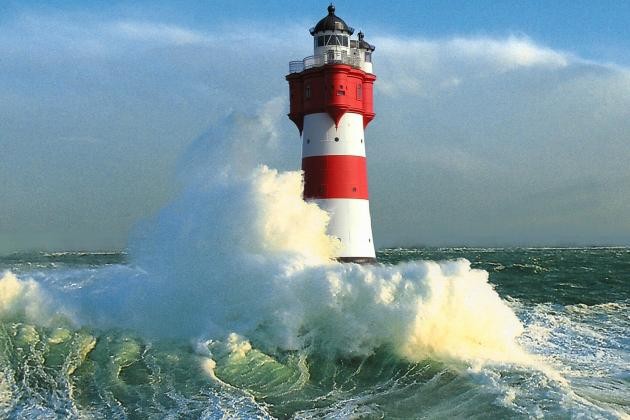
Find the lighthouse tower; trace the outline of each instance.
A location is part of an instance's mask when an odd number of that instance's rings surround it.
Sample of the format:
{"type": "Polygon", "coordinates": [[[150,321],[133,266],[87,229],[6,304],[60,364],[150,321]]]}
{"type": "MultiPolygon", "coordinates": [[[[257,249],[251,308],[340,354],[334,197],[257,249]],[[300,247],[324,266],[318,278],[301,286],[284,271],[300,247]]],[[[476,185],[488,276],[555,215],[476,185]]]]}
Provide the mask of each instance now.
{"type": "Polygon", "coordinates": [[[373,84],[376,78],[372,73],[372,54],[374,47],[365,41],[363,33],[359,32],[357,39],[350,39],[355,31],[335,14],[335,7],[331,4],[328,8],[328,14],[309,30],[314,39],[314,54],[299,61],[293,61],[289,63],[290,74],[286,76],[290,90],[290,112],[288,116],[298,126],[302,139],[302,169],[304,173],[304,199],[315,202],[330,214],[328,234],[338,238],[342,246],[336,259],[345,262],[375,262],[375,255],[370,218],[364,129],[374,117],[373,106],[373,84]]]}

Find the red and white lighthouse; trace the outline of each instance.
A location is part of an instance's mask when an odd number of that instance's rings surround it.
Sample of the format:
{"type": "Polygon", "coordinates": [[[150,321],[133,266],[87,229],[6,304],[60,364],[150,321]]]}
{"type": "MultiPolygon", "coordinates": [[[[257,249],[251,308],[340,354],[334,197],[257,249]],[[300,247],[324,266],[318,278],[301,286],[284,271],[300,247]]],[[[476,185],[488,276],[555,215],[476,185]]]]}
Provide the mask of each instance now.
{"type": "Polygon", "coordinates": [[[304,199],[315,202],[330,214],[328,233],[341,241],[341,247],[337,259],[344,262],[375,262],[375,257],[370,216],[364,129],[374,117],[373,106],[373,84],[376,78],[372,73],[372,54],[374,47],[365,41],[362,33],[358,32],[358,39],[350,39],[355,31],[335,14],[335,7],[331,4],[328,8],[328,15],[321,19],[310,32],[314,39],[314,54],[299,61],[290,62],[290,74],[286,76],[290,90],[290,109],[289,118],[298,126],[302,139],[302,169],[304,173],[304,199]]]}

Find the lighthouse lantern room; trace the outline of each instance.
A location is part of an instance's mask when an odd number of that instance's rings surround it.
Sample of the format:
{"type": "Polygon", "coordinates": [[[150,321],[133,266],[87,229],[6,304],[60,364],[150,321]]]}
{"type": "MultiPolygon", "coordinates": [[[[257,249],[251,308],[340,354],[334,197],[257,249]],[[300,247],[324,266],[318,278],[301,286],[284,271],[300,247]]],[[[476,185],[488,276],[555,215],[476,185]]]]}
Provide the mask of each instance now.
{"type": "Polygon", "coordinates": [[[335,7],[331,4],[328,8],[328,14],[309,30],[314,39],[314,54],[299,61],[290,61],[289,70],[290,110],[288,116],[296,125],[302,137],[302,168],[304,175],[304,199],[315,202],[330,214],[328,233],[341,241],[341,247],[337,259],[344,262],[375,262],[375,256],[370,217],[364,129],[374,117],[373,104],[373,84],[376,78],[372,73],[372,55],[374,47],[365,41],[363,33],[359,32],[357,39],[351,39],[355,31],[335,14],[335,7]]]}

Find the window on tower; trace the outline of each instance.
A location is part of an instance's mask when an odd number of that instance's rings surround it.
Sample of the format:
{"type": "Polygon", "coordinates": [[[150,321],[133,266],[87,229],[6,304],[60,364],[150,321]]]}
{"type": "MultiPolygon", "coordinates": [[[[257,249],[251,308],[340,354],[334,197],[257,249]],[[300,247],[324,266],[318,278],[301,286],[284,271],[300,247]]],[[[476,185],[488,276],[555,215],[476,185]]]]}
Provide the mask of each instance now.
{"type": "Polygon", "coordinates": [[[315,46],[320,47],[324,46],[331,45],[343,46],[348,47],[349,43],[349,39],[347,36],[339,35],[321,35],[315,38],[315,46]]]}
{"type": "Polygon", "coordinates": [[[305,87],[305,97],[306,99],[310,99],[311,95],[311,89],[310,84],[307,84],[305,87]]]}

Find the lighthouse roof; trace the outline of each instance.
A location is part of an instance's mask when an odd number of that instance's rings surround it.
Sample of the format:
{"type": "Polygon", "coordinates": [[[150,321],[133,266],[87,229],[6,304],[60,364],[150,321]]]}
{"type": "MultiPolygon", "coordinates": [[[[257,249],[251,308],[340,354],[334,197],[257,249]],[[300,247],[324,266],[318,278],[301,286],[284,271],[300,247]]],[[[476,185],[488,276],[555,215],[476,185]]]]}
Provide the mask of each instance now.
{"type": "Polygon", "coordinates": [[[358,47],[361,49],[369,50],[370,51],[374,51],[375,47],[364,40],[364,35],[362,31],[361,30],[358,34],[358,47]]]}
{"type": "Polygon", "coordinates": [[[328,31],[334,31],[345,32],[351,35],[354,33],[354,28],[350,27],[346,24],[344,20],[335,15],[335,6],[331,3],[328,7],[328,15],[321,19],[314,27],[309,30],[312,35],[319,32],[328,31]]]}

